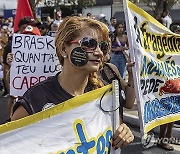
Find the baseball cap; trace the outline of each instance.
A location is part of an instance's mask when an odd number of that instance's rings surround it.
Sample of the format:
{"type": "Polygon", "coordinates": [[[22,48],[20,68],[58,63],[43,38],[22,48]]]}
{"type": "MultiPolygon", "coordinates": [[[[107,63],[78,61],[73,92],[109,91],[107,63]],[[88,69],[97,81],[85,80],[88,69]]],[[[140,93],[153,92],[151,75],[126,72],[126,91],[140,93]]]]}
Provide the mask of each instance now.
{"type": "Polygon", "coordinates": [[[180,25],[176,24],[174,25],[170,28],[172,32],[180,31],[180,25]]]}
{"type": "Polygon", "coordinates": [[[30,25],[29,25],[23,30],[22,34],[29,34],[34,35],[41,36],[41,34],[38,28],[30,25]]]}
{"type": "Polygon", "coordinates": [[[100,14],[100,18],[106,17],[106,15],[104,14],[100,14]]]}
{"type": "Polygon", "coordinates": [[[36,19],[33,19],[33,18],[29,16],[24,16],[26,17],[21,18],[18,24],[18,28],[19,27],[23,25],[26,24],[30,25],[35,26],[39,23],[34,20],[36,19]]]}

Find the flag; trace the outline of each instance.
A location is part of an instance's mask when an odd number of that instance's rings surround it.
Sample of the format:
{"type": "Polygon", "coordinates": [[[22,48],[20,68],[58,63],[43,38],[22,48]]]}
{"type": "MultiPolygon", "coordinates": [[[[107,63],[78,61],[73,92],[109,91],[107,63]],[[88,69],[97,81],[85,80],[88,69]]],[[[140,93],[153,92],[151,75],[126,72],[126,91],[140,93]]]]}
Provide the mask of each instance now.
{"type": "Polygon", "coordinates": [[[175,121],[180,120],[180,54],[180,35],[176,34],[172,32],[166,27],[160,23],[150,15],[146,12],[135,5],[129,1],[124,0],[124,9],[126,24],[128,38],[130,46],[130,56],[132,61],[135,61],[135,66],[133,72],[136,96],[136,101],[137,101],[140,123],[141,134],[144,135],[157,126],[175,121]]]}
{"type": "Polygon", "coordinates": [[[73,98],[48,109],[35,114],[0,126],[0,150],[1,154],[9,154],[11,153],[16,154],[23,153],[27,154],[36,153],[57,153],[61,154],[76,153],[108,153],[112,150],[111,145],[111,141],[113,132],[112,127],[114,121],[112,117],[114,113],[112,106],[113,98],[112,85],[108,85],[104,87],[84,94],[73,98]],[[102,110],[111,111],[113,112],[105,112],[102,110]]]}
{"type": "Polygon", "coordinates": [[[29,0],[18,0],[16,14],[14,24],[14,31],[15,33],[18,29],[18,24],[21,18],[23,18],[25,16],[29,16],[33,18],[34,18],[31,8],[30,3],[29,5],[29,0]]]}

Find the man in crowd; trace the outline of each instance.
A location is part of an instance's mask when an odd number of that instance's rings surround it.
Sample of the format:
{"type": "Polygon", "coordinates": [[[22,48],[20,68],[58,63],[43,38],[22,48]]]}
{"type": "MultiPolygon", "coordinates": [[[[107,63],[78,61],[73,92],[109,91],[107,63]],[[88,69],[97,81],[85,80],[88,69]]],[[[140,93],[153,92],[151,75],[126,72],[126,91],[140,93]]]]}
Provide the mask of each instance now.
{"type": "Polygon", "coordinates": [[[115,26],[117,22],[116,18],[115,17],[111,17],[110,19],[110,23],[109,28],[110,33],[113,33],[115,30],[115,26]]]}

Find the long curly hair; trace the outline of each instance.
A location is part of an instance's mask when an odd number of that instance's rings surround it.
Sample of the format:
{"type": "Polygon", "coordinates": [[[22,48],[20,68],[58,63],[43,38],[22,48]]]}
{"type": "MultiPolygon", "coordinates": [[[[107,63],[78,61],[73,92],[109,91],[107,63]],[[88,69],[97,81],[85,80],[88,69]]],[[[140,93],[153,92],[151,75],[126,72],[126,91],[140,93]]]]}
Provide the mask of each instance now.
{"type": "MultiPolygon", "coordinates": [[[[109,32],[108,28],[105,24],[101,22],[90,18],[73,16],[74,17],[68,17],[64,18],[58,29],[56,38],[55,40],[56,52],[60,62],[63,66],[64,62],[64,59],[61,54],[61,52],[63,49],[64,44],[65,44],[69,45],[71,41],[76,39],[77,37],[81,35],[83,30],[90,28],[95,30],[98,34],[102,41],[106,41],[109,45],[109,48],[111,45],[111,41],[109,37],[109,32]]],[[[92,85],[92,89],[96,89],[101,87],[104,86],[104,85],[100,79],[99,78],[96,72],[95,72],[91,74],[90,73],[88,81],[88,85],[92,85]]],[[[110,48],[109,49],[108,53],[109,51],[110,53],[110,48]]]]}

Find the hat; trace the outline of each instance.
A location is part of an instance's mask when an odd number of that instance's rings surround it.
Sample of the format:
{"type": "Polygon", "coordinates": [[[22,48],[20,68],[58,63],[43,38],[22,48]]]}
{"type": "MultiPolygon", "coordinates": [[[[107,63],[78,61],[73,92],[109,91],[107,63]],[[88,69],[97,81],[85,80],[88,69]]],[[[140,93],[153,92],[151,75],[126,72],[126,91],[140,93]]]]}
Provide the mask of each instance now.
{"type": "Polygon", "coordinates": [[[33,20],[33,18],[29,16],[24,16],[26,17],[21,18],[18,24],[18,28],[19,27],[25,24],[26,24],[30,25],[35,26],[38,24],[35,20],[34,18],[33,20]]]}
{"type": "Polygon", "coordinates": [[[180,31],[180,25],[176,24],[174,25],[170,28],[172,32],[180,31]]]}
{"type": "Polygon", "coordinates": [[[106,15],[104,14],[100,14],[100,18],[106,17],[106,15]]]}
{"type": "Polygon", "coordinates": [[[34,35],[41,36],[41,34],[38,28],[36,27],[34,27],[30,25],[29,25],[23,30],[22,34],[29,34],[34,35]]]}

